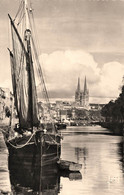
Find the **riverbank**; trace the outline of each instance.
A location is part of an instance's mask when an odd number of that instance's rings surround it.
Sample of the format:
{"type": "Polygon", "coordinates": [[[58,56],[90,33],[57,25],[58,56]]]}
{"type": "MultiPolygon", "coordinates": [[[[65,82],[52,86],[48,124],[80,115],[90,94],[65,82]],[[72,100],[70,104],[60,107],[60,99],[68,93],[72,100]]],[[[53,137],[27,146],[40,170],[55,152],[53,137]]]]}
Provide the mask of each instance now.
{"type": "Polygon", "coordinates": [[[87,121],[89,120],[85,121],[81,120],[78,120],[74,121],[74,123],[71,123],[73,124],[69,126],[88,126],[99,125],[104,128],[109,129],[107,130],[111,131],[112,134],[115,135],[123,136],[124,132],[124,127],[123,129],[124,125],[123,123],[111,122],[113,123],[107,122],[93,121],[87,121]]]}
{"type": "Polygon", "coordinates": [[[10,195],[11,193],[11,187],[9,174],[8,165],[8,151],[6,145],[4,141],[4,137],[3,136],[1,128],[0,130],[0,160],[1,158],[0,163],[0,193],[1,195],[3,194],[10,195]]]}
{"type": "Polygon", "coordinates": [[[107,122],[97,122],[97,124],[98,124],[102,127],[109,129],[113,134],[114,135],[118,135],[123,136],[124,129],[123,131],[124,124],[123,123],[111,122],[113,123],[107,122]]]}

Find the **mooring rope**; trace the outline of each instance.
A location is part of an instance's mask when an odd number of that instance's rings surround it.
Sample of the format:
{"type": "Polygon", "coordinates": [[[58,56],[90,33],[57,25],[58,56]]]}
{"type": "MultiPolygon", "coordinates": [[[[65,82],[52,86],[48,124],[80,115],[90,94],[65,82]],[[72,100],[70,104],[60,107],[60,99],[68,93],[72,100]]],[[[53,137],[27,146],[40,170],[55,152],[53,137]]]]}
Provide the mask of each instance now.
{"type": "Polygon", "coordinates": [[[16,149],[22,148],[26,146],[30,141],[35,134],[35,132],[34,132],[29,139],[25,144],[16,146],[12,144],[9,140],[7,141],[10,145],[16,149]]]}
{"type": "Polygon", "coordinates": [[[56,141],[48,134],[47,134],[55,144],[60,145],[60,144],[56,141]]]}
{"type": "MultiPolygon", "coordinates": [[[[34,132],[25,144],[21,145],[16,145],[18,146],[13,145],[8,139],[7,143],[9,143],[13,148],[17,149],[20,149],[26,146],[30,141],[35,134],[37,132],[34,132]]],[[[49,134],[47,134],[56,145],[59,146],[61,144],[57,142],[49,135],[49,134]]],[[[1,128],[1,130],[2,130],[2,129],[1,128]]],[[[45,135],[44,134],[44,136],[45,136],[45,135]]]]}

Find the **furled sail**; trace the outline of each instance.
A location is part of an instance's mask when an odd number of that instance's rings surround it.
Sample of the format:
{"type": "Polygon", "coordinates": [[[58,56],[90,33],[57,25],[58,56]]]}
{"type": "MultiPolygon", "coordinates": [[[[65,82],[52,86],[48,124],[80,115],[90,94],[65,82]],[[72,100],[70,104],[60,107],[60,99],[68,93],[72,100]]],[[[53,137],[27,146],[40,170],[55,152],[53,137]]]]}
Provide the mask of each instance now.
{"type": "Polygon", "coordinates": [[[38,123],[37,104],[37,96],[35,82],[33,66],[32,61],[30,58],[31,57],[26,50],[26,49],[20,36],[10,16],[9,16],[11,23],[12,38],[13,50],[13,56],[11,52],[11,62],[12,78],[13,90],[15,99],[15,103],[17,110],[17,111],[19,118],[20,127],[23,128],[30,128],[33,126],[37,126],[39,122],[38,123]],[[29,70],[30,68],[30,72],[29,70]]]}

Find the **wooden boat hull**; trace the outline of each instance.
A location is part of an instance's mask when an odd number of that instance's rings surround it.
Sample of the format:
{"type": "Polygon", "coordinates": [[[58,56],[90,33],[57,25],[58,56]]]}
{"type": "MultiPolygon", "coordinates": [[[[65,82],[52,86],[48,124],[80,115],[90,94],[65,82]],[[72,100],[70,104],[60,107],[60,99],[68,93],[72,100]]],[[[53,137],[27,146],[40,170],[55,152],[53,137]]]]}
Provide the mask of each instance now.
{"type": "Polygon", "coordinates": [[[27,166],[31,167],[32,165],[39,166],[43,166],[55,163],[60,158],[61,150],[61,146],[60,141],[61,143],[61,137],[58,135],[51,134],[47,134],[43,136],[43,138],[38,136],[38,140],[37,137],[37,135],[34,135],[30,141],[30,142],[27,143],[28,139],[29,141],[30,136],[23,137],[16,140],[14,139],[6,143],[9,151],[9,155],[14,158],[18,159],[18,163],[23,160],[23,163],[27,166]],[[28,144],[25,144],[26,143],[28,144]]]}

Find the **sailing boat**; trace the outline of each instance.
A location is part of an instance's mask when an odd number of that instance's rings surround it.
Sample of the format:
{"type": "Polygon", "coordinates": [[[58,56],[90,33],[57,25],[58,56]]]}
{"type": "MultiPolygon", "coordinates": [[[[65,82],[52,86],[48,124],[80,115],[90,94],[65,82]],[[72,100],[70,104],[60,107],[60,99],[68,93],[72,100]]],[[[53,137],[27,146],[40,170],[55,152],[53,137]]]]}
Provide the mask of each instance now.
{"type": "Polygon", "coordinates": [[[14,101],[18,116],[19,122],[16,126],[11,132],[15,131],[18,132],[18,136],[10,136],[6,141],[9,151],[9,155],[20,158],[18,160],[24,160],[26,165],[30,166],[35,160],[35,165],[39,165],[43,166],[55,162],[59,159],[60,155],[61,145],[61,137],[58,133],[54,125],[51,116],[51,129],[47,130],[47,123],[44,122],[44,117],[42,117],[42,124],[39,119],[38,106],[37,85],[41,86],[41,90],[43,97],[45,100],[45,107],[50,114],[50,104],[41,66],[38,55],[36,44],[36,38],[35,27],[33,28],[34,21],[32,9],[29,6],[27,0],[22,0],[20,4],[18,12],[13,20],[9,14],[9,21],[10,19],[12,42],[12,50],[9,49],[11,65],[12,84],[13,88],[14,101]]]}

